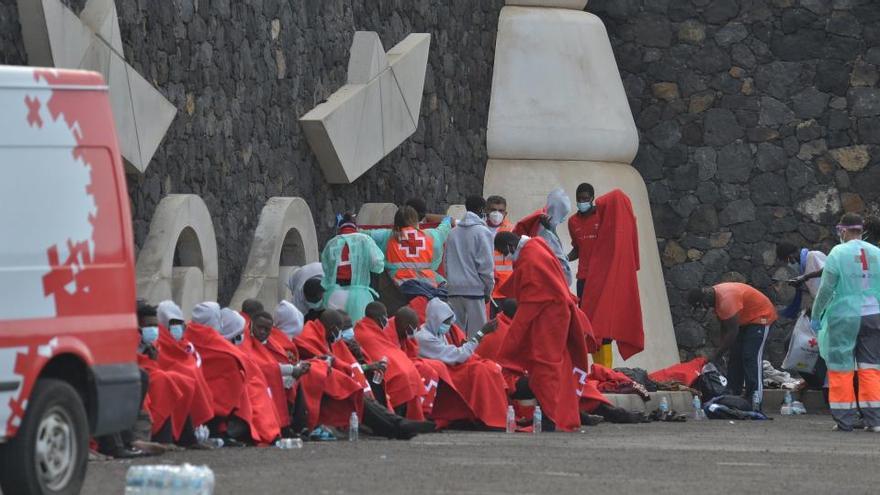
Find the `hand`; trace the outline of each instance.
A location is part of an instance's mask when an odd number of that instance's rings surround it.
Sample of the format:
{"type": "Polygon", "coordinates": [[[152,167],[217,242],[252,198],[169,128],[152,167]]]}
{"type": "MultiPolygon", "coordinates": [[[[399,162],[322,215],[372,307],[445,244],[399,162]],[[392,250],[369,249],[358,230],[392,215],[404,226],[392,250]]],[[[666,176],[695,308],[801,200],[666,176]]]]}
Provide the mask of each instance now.
{"type": "Polygon", "coordinates": [[[492,333],[497,330],[498,324],[497,319],[493,319],[486,323],[482,329],[483,334],[488,335],[492,333]]]}
{"type": "Polygon", "coordinates": [[[147,346],[145,352],[149,359],[156,361],[158,358],[159,353],[156,347],[152,345],[148,345],[150,346],[147,346]]]}
{"type": "Polygon", "coordinates": [[[387,370],[387,363],[383,361],[376,361],[378,362],[371,363],[367,365],[365,371],[381,371],[383,372],[387,370]]]}
{"type": "Polygon", "coordinates": [[[334,356],[328,354],[326,355],[320,356],[320,358],[326,361],[328,365],[328,367],[332,367],[335,362],[335,360],[334,356]]]}
{"type": "Polygon", "coordinates": [[[286,389],[291,389],[293,386],[295,382],[295,378],[292,376],[285,376],[282,378],[283,384],[283,388],[286,389]]]}
{"type": "Polygon", "coordinates": [[[550,217],[546,214],[541,214],[539,217],[538,221],[547,229],[551,229],[550,221],[550,217]]]}
{"type": "Polygon", "coordinates": [[[311,364],[303,361],[296,364],[294,367],[292,375],[293,378],[298,378],[304,375],[309,372],[311,364]]]}
{"type": "Polygon", "coordinates": [[[794,278],[787,281],[788,284],[794,287],[798,287],[804,284],[806,280],[803,275],[798,277],[794,278]]]}

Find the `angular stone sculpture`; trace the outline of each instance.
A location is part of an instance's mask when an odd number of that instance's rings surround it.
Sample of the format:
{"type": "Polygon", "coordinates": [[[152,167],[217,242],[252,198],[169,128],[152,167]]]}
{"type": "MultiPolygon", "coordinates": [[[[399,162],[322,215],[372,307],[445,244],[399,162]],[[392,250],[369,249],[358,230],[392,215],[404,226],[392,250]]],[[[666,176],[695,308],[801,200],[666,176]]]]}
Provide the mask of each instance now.
{"type": "MultiPolygon", "coordinates": [[[[645,182],[631,165],[638,148],[638,136],[604,25],[596,16],[582,11],[584,2],[556,0],[508,0],[507,4],[538,5],[543,7],[508,6],[501,10],[497,35],[492,88],[487,134],[488,161],[484,184],[484,195],[498,194],[507,197],[510,217],[515,220],[543,206],[548,192],[561,185],[572,198],[580,181],[593,183],[598,195],[618,187],[630,197],[637,217],[641,267],[638,276],[645,332],[645,351],[624,362],[615,350],[615,365],[636,366],[652,370],[664,367],[679,361],[677,349],[645,182]]],[[[567,228],[563,225],[558,231],[565,246],[570,242],[567,228]]]]}
{"type": "Polygon", "coordinates": [[[247,262],[239,284],[230,302],[231,307],[239,310],[244,299],[254,298],[260,300],[268,311],[272,311],[279,301],[290,296],[286,283],[293,271],[306,264],[319,261],[319,250],[313,216],[307,203],[300,197],[273,197],[268,200],[262,211],[252,242],[247,262]]]}
{"type": "Polygon", "coordinates": [[[194,305],[203,301],[216,301],[218,291],[218,264],[216,238],[211,217],[204,202],[197,194],[171,194],[162,199],[154,212],[148,235],[138,255],[136,265],[137,296],[153,304],[170,298],[177,302],[188,318],[194,305]]]}
{"type": "Polygon", "coordinates": [[[409,35],[386,54],[376,32],[356,32],[351,48],[347,84],[334,93],[325,101],[301,117],[300,121],[310,146],[316,155],[328,182],[342,184],[353,182],[416,131],[418,123],[431,35],[422,33],[409,35]]]}
{"type": "Polygon", "coordinates": [[[79,17],[58,0],[18,0],[19,15],[25,47],[30,65],[93,70],[101,73],[109,85],[111,102],[121,152],[130,171],[144,172],[176,114],[176,107],[125,61],[116,8],[113,0],[88,0],[79,17]]]}

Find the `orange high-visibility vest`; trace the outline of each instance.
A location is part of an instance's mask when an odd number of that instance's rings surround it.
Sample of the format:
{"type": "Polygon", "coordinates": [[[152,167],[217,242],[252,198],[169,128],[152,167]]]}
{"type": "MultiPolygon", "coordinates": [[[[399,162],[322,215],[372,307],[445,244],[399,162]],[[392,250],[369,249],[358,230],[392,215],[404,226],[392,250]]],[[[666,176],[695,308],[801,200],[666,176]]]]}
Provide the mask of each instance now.
{"type": "Polygon", "coordinates": [[[437,275],[432,268],[433,256],[433,238],[420,230],[409,227],[403,229],[397,234],[392,234],[388,241],[386,251],[386,268],[397,286],[410,279],[420,279],[437,287],[437,275]]]}
{"type": "MultiPolygon", "coordinates": [[[[500,293],[499,289],[502,284],[507,281],[512,274],[513,270],[513,261],[512,256],[506,257],[496,250],[494,251],[495,269],[495,283],[492,297],[495,299],[502,299],[506,296],[500,293]]],[[[509,232],[513,230],[513,225],[506,217],[496,232],[509,232]]]]}

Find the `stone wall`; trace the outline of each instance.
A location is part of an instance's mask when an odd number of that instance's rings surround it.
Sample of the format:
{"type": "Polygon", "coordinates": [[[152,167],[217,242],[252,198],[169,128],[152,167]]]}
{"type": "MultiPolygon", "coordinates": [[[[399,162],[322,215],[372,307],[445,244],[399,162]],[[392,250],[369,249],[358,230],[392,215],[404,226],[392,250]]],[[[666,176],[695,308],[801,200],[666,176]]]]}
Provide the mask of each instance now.
{"type": "MultiPolygon", "coordinates": [[[[640,134],[640,149],[635,165],[647,181],[682,358],[708,349],[717,337],[718,326],[691,315],[683,300],[689,288],[721,281],[745,281],[761,289],[781,304],[791,300],[791,289],[775,282],[788,276],[775,265],[775,242],[783,239],[807,246],[828,249],[835,235],[831,228],[844,210],[876,213],[880,182],[880,92],[877,85],[880,60],[880,4],[872,0],[591,0],[587,8],[605,21],[640,134]]],[[[779,361],[787,331],[785,325],[773,335],[772,357],[779,361]]]]}
{"type": "MultiPolygon", "coordinates": [[[[329,236],[336,212],[357,208],[364,202],[401,202],[415,195],[423,196],[434,209],[444,211],[448,204],[462,202],[467,194],[480,194],[486,160],[485,139],[496,23],[502,1],[493,0],[168,0],[152,1],[116,0],[125,55],[129,63],[152,82],[179,110],[145,175],[129,177],[136,245],[143,244],[156,203],[168,193],[196,193],[206,201],[215,224],[220,262],[220,303],[228,302],[239,281],[260,211],[270,196],[303,196],[313,211],[321,243],[329,236]],[[415,134],[352,185],[328,186],[299,126],[297,119],[345,83],[350,47],[354,30],[377,31],[387,51],[411,32],[428,32],[432,37],[420,122],[415,134]]],[[[15,0],[0,0],[0,63],[26,64],[15,0]]],[[[77,13],[86,5],[84,0],[65,1],[77,13]]]]}

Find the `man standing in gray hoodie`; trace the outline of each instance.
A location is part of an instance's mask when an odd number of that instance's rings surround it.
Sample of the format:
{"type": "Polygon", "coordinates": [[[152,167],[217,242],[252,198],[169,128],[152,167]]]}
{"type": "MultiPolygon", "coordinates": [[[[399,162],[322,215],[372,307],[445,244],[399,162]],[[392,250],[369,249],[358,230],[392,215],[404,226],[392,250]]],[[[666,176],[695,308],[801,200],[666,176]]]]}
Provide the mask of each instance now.
{"type": "Polygon", "coordinates": [[[465,205],[467,212],[465,216],[452,230],[447,238],[445,250],[445,272],[448,283],[448,302],[454,312],[460,327],[466,331],[469,338],[481,330],[487,321],[486,303],[490,300],[494,285],[494,244],[493,235],[483,218],[486,202],[481,196],[471,196],[466,199],[465,205]]]}

